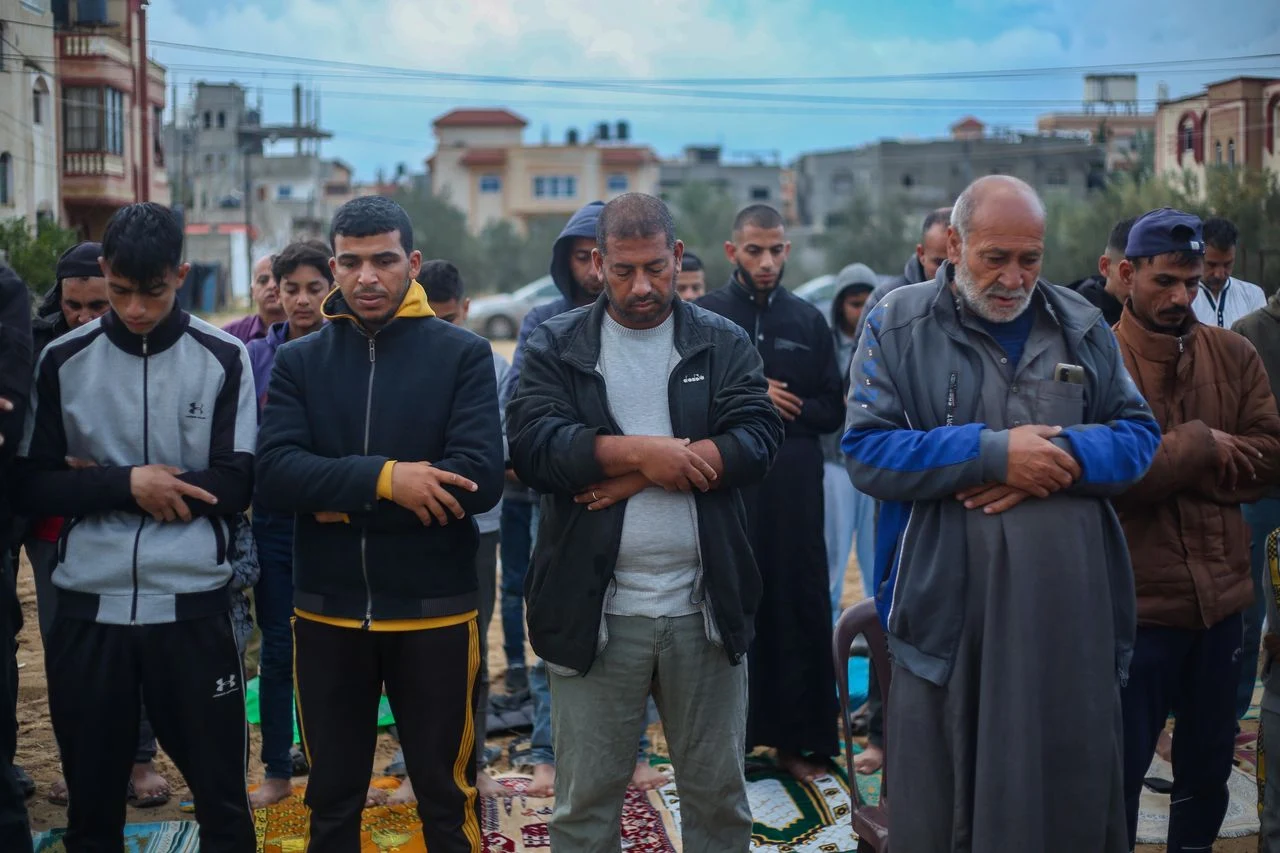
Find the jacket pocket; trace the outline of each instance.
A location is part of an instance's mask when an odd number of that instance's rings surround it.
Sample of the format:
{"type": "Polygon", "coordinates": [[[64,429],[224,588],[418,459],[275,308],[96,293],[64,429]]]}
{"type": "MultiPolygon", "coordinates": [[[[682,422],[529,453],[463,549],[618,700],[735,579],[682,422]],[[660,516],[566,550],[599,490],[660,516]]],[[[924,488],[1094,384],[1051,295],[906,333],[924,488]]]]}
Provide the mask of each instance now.
{"type": "Polygon", "coordinates": [[[57,560],[59,564],[63,563],[66,559],[70,535],[73,529],[83,520],[83,516],[78,516],[65,519],[57,540],[56,546],[57,560]]]}
{"type": "Polygon", "coordinates": [[[226,562],[228,556],[227,533],[220,516],[206,516],[212,527],[215,539],[216,547],[216,565],[221,566],[226,562]]]}
{"type": "Polygon", "coordinates": [[[1035,402],[1035,422],[1042,425],[1068,427],[1081,424],[1084,420],[1085,390],[1083,385],[1053,380],[1042,380],[1037,383],[1035,402]]]}

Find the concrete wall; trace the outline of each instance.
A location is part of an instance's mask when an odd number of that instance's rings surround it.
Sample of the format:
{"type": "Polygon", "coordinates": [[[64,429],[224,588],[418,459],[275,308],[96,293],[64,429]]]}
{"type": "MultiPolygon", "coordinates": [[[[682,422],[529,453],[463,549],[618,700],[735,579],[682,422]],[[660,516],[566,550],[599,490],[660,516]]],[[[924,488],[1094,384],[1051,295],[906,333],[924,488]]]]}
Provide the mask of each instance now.
{"type": "Polygon", "coordinates": [[[47,3],[42,3],[45,12],[35,12],[19,0],[0,0],[0,18],[4,18],[4,72],[0,74],[0,141],[0,153],[10,154],[8,203],[0,206],[0,219],[24,217],[33,227],[40,212],[58,218],[60,214],[60,184],[61,166],[57,144],[57,130],[60,107],[52,58],[55,54],[53,19],[47,3]],[[36,122],[33,92],[41,90],[40,121],[36,122]]]}

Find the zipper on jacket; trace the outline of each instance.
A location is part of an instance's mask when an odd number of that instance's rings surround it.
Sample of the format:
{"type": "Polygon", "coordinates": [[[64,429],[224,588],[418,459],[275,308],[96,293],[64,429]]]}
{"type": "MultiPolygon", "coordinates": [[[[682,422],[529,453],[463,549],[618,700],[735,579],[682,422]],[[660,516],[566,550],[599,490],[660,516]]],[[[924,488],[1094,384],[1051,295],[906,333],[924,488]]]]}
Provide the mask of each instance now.
{"type": "MultiPolygon", "coordinates": [[[[364,447],[364,455],[368,456],[369,450],[371,423],[371,413],[374,377],[376,366],[376,353],[375,340],[373,336],[369,336],[369,360],[370,366],[367,392],[365,418],[364,447]]],[[[361,541],[360,545],[362,574],[366,590],[366,611],[362,626],[366,630],[371,627],[372,617],[372,592],[367,563],[367,527],[361,530],[361,541]]]]}
{"type": "Polygon", "coordinates": [[[1184,352],[1184,344],[1183,339],[1180,335],[1177,339],[1178,350],[1180,354],[1184,352]]]}
{"type": "MultiPolygon", "coordinates": [[[[143,421],[144,465],[149,465],[149,402],[148,398],[149,380],[149,371],[148,338],[144,335],[142,339],[143,375],[143,421]]],[[[130,625],[137,625],[137,618],[139,587],[139,560],[140,538],[146,522],[147,517],[145,513],[141,517],[135,536],[132,560],[132,595],[130,625]]]]}

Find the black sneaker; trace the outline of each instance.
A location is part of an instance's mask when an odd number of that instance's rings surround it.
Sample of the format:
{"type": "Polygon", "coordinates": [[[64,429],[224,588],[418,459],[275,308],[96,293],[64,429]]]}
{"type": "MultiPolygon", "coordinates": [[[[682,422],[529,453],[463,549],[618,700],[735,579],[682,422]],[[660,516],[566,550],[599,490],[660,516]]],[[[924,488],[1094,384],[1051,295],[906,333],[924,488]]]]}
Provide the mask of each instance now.
{"type": "Polygon", "coordinates": [[[305,776],[309,775],[310,767],[304,752],[297,744],[291,747],[290,755],[292,762],[292,774],[295,776],[305,776]]]}
{"type": "Polygon", "coordinates": [[[509,695],[516,695],[528,691],[529,685],[527,670],[525,666],[521,665],[513,665],[508,668],[505,675],[505,692],[509,695]]]}

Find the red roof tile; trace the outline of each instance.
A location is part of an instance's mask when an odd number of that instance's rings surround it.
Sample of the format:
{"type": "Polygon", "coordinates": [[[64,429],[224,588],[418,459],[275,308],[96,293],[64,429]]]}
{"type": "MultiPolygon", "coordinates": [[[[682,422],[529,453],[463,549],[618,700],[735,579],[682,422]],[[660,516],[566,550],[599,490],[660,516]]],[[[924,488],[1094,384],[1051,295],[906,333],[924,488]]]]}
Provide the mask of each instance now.
{"type": "Polygon", "coordinates": [[[656,159],[651,149],[639,147],[610,147],[602,149],[601,156],[602,164],[608,166],[638,166],[652,162],[656,159]]]}
{"type": "Polygon", "coordinates": [[[484,148],[469,149],[459,162],[465,167],[480,166],[500,166],[506,164],[507,154],[506,149],[484,148]]]}
{"type": "Polygon", "coordinates": [[[505,109],[455,109],[441,116],[434,121],[433,127],[524,127],[528,124],[523,118],[505,109]]]}

